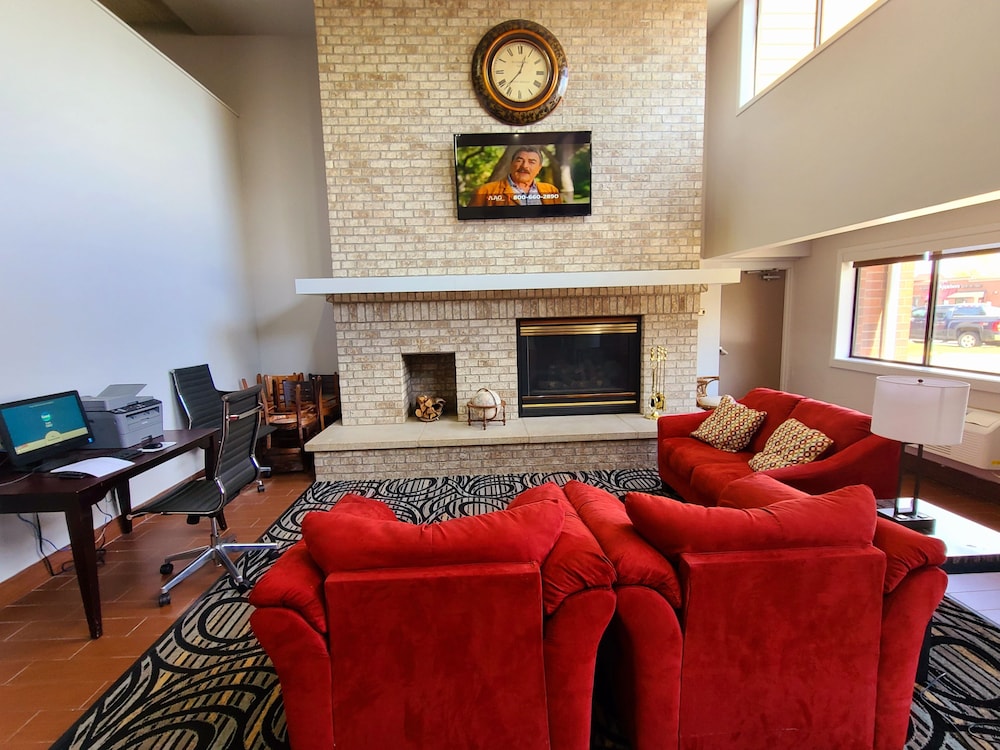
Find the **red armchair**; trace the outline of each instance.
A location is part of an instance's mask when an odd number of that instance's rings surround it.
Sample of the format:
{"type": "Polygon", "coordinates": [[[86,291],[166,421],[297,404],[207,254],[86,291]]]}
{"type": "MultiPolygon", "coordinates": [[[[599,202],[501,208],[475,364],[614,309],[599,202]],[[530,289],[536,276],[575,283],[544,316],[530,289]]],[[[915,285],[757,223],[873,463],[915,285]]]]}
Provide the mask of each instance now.
{"type": "Polygon", "coordinates": [[[858,411],[794,394],[766,388],[755,388],[737,402],[756,411],[766,412],[766,416],[745,449],[733,453],[721,450],[690,435],[711,416],[713,412],[699,411],[694,413],[662,416],[658,421],[657,452],[658,473],[662,481],[686,500],[704,505],[715,505],[729,483],[754,473],[749,464],[751,458],[764,449],[768,439],[786,419],[794,419],[809,428],[821,431],[834,442],[817,460],[759,472],[810,494],[821,494],[847,485],[862,484],[869,486],[877,497],[895,497],[900,455],[900,443],[870,433],[871,417],[858,411]]]}
{"type": "Polygon", "coordinates": [[[869,489],[857,485],[818,497],[809,496],[761,474],[730,484],[718,508],[684,504],[664,498],[630,494],[624,503],[600,489],[572,482],[563,489],[616,568],[616,612],[602,648],[602,680],[610,680],[620,720],[635,750],[670,750],[674,748],[744,750],[785,748],[901,750],[905,742],[913,682],[925,628],[944,591],[943,548],[939,542],[894,525],[891,529],[876,521],[873,498],[869,489]]]}
{"type": "Polygon", "coordinates": [[[549,484],[523,493],[507,510],[422,526],[398,522],[385,504],[363,498],[345,497],[328,513],[309,513],[303,521],[303,541],[290,548],[253,588],[251,626],[274,664],[281,683],[291,745],[297,750],[312,748],[546,748],[584,750],[589,746],[591,703],[597,646],[614,609],[613,568],[557,485],[549,484]]]}

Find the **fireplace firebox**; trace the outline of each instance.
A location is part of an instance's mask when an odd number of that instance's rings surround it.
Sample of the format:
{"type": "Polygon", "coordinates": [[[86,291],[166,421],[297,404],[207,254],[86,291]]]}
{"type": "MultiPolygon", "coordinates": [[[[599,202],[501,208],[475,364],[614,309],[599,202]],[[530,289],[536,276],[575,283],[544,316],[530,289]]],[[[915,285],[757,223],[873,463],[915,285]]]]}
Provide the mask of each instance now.
{"type": "Polygon", "coordinates": [[[586,317],[573,318],[522,319],[517,322],[517,356],[519,413],[521,417],[613,413],[639,413],[641,321],[639,317],[586,317]]]}

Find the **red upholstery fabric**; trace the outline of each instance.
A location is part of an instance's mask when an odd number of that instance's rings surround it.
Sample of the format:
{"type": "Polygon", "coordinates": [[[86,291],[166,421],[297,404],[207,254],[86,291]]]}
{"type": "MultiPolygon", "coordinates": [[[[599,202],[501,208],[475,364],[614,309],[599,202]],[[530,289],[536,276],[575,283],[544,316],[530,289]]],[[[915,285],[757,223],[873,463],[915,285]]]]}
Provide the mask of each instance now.
{"type": "Polygon", "coordinates": [[[298,750],[338,747],[447,747],[588,749],[597,645],[614,612],[614,569],[559,488],[552,485],[530,491],[510,509],[479,517],[443,522],[445,534],[390,520],[395,517],[384,503],[364,498],[343,499],[328,513],[308,513],[306,540],[292,547],[262,578],[253,591],[251,625],[279,673],[288,721],[290,743],[298,750]],[[380,561],[367,570],[323,570],[308,552],[315,549],[330,564],[355,567],[342,553],[351,545],[364,557],[366,540],[380,546],[380,561]],[[538,556],[539,547],[552,549],[539,566],[532,562],[468,562],[475,557],[538,556]],[[341,553],[331,554],[327,531],[339,540],[341,553]],[[374,534],[350,539],[345,529],[374,534]],[[399,537],[385,526],[409,527],[399,537]],[[427,560],[456,562],[426,566],[427,560]]]}
{"type": "Polygon", "coordinates": [[[566,500],[564,492],[554,483],[547,483],[524,491],[507,506],[509,510],[540,502],[554,503],[563,509],[565,515],[562,531],[542,565],[543,594],[546,614],[551,616],[568,597],[585,590],[595,588],[611,589],[615,579],[614,568],[589,530],[576,511],[566,500]]]}
{"type": "MultiPolygon", "coordinates": [[[[938,542],[882,519],[875,521],[872,494],[861,486],[839,492],[865,502],[863,534],[879,545],[678,554],[676,558],[684,589],[683,608],[651,583],[624,573],[634,557],[643,561],[653,548],[622,520],[622,502],[604,492],[567,487],[567,494],[619,570],[616,612],[602,649],[607,655],[607,673],[619,720],[635,750],[673,750],[677,748],[825,748],[874,747],[878,750],[899,750],[905,745],[915,671],[926,625],[943,594],[947,578],[938,565],[944,556],[938,542]],[[877,675],[870,673],[873,654],[877,661],[877,675]]],[[[716,518],[713,512],[811,500],[808,495],[765,474],[752,474],[725,487],[718,509],[692,507],[680,512],[716,518]]],[[[665,503],[662,498],[649,497],[646,503],[665,503]]]]}
{"type": "Polygon", "coordinates": [[[753,409],[766,412],[767,416],[763,424],[757,432],[747,449],[752,454],[763,450],[767,440],[778,426],[788,418],[797,404],[803,397],[798,395],[768,388],[754,388],[737,401],[753,409]]]}
{"type": "Polygon", "coordinates": [[[617,587],[639,585],[653,588],[675,608],[681,605],[680,585],[673,567],[640,537],[627,515],[624,505],[619,499],[602,489],[576,481],[569,481],[564,488],[565,493],[607,555],[614,567],[617,587]]]}
{"type": "Polygon", "coordinates": [[[793,417],[808,427],[819,430],[834,440],[834,444],[818,459],[811,462],[767,470],[767,474],[810,494],[821,494],[850,484],[864,484],[871,487],[876,497],[891,497],[894,493],[900,454],[900,443],[870,433],[870,417],[860,412],[797,395],[766,388],[750,390],[739,402],[756,410],[767,412],[767,417],[746,451],[736,454],[719,451],[686,435],[705,418],[705,412],[664,416],[658,420],[657,461],[659,477],[687,501],[715,506],[728,484],[751,474],[748,461],[765,447],[767,440],[786,419],[793,417]]]}
{"type": "Polygon", "coordinates": [[[333,730],[338,750],[465,748],[508,750],[513,747],[546,750],[549,746],[542,635],[541,585],[537,567],[531,563],[487,563],[438,568],[391,569],[332,573],[325,582],[330,634],[330,663],[333,676],[333,730]]]}
{"type": "Polygon", "coordinates": [[[625,501],[626,510],[637,531],[664,555],[671,557],[687,552],[715,552],[815,546],[861,546],[870,544],[875,528],[875,504],[870,489],[856,486],[819,496],[809,496],[773,503],[764,508],[741,509],[724,507],[705,507],[641,493],[627,493],[625,501]]]}
{"type": "Polygon", "coordinates": [[[885,552],[887,559],[887,569],[884,586],[885,593],[889,593],[898,587],[911,571],[930,566],[942,566],[946,559],[946,548],[944,542],[939,539],[921,534],[885,518],[878,517],[874,540],[874,544],[885,552]]]}
{"type": "Polygon", "coordinates": [[[714,554],[686,554],[681,557],[680,574],[685,586],[684,631],[680,714],[679,747],[709,750],[840,750],[871,747],[874,735],[881,610],[881,585],[885,558],[872,547],[807,548],[714,554]]]}
{"type": "Polygon", "coordinates": [[[302,522],[303,537],[312,557],[325,572],[390,567],[453,565],[474,562],[541,562],[550,551],[563,525],[564,509],[554,502],[527,505],[521,508],[452,519],[440,523],[417,525],[391,521],[375,520],[349,515],[336,516],[330,513],[307,513],[302,522]]]}

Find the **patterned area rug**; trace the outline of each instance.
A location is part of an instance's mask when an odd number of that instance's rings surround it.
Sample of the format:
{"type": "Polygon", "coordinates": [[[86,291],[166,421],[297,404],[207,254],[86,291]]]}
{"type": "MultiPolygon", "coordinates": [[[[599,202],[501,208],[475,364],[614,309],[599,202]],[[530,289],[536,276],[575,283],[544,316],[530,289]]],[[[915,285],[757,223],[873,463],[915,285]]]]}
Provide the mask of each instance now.
{"type": "MultiPolygon", "coordinates": [[[[52,748],[56,750],[167,749],[202,750],[284,750],[288,745],[278,678],[248,626],[251,607],[224,577],[187,611],[163,637],[124,674],[52,748]]],[[[947,598],[933,616],[930,683],[915,689],[908,750],[967,749],[986,750],[1000,746],[1000,629],[947,598]]],[[[605,471],[314,483],[276,522],[264,538],[289,546],[299,539],[301,519],[307,511],[328,509],[345,493],[352,492],[385,500],[401,520],[417,523],[500,510],[521,490],[550,480],[562,484],[571,479],[587,482],[622,497],[628,491],[658,492],[661,484],[653,470],[605,471]]],[[[596,706],[593,748],[628,750],[628,746],[596,706]]],[[[240,559],[249,581],[257,580],[270,563],[263,554],[250,553],[240,559]]]]}

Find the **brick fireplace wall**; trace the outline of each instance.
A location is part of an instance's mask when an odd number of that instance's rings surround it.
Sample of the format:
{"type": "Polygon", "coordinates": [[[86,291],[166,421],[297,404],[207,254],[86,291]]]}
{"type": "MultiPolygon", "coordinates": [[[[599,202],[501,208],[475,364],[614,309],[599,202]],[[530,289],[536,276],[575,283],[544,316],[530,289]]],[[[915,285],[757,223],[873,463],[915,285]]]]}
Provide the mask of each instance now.
{"type": "MultiPolygon", "coordinates": [[[[315,0],[333,277],[362,277],[634,271],[698,268],[700,259],[706,14],[705,0],[662,0],[609,4],[596,0],[554,0],[529,7],[511,0],[484,3],[467,0],[315,0]],[[514,131],[592,130],[592,215],[588,217],[457,221],[455,205],[453,134],[514,131]],[[542,122],[516,129],[494,120],[478,103],[470,79],[471,56],[478,41],[494,24],[523,17],[546,26],[560,41],[570,62],[569,83],[562,103],[542,122]]],[[[666,369],[668,409],[687,410],[693,399],[696,357],[695,319],[700,286],[506,292],[337,295],[330,298],[335,314],[345,425],[399,421],[405,392],[401,354],[455,351],[457,401],[464,402],[481,386],[492,387],[510,400],[516,395],[514,319],[550,315],[643,314],[644,345],[668,345],[671,359],[666,369]]]]}
{"type": "MultiPolygon", "coordinates": [[[[663,367],[666,403],[682,411],[690,410],[696,375],[690,353],[696,351],[696,314],[700,287],[671,287],[669,294],[657,288],[608,288],[506,292],[382,295],[393,299],[381,299],[376,295],[334,297],[341,370],[363,373],[362,377],[341,380],[344,425],[400,423],[413,414],[405,367],[406,354],[454,353],[457,404],[448,404],[448,411],[466,419],[466,403],[480,387],[489,387],[508,402],[507,419],[517,419],[516,320],[520,318],[570,317],[601,315],[642,315],[643,353],[653,346],[666,346],[668,358],[663,367]]],[[[644,362],[641,394],[645,402],[652,388],[651,368],[644,362]]]]}

